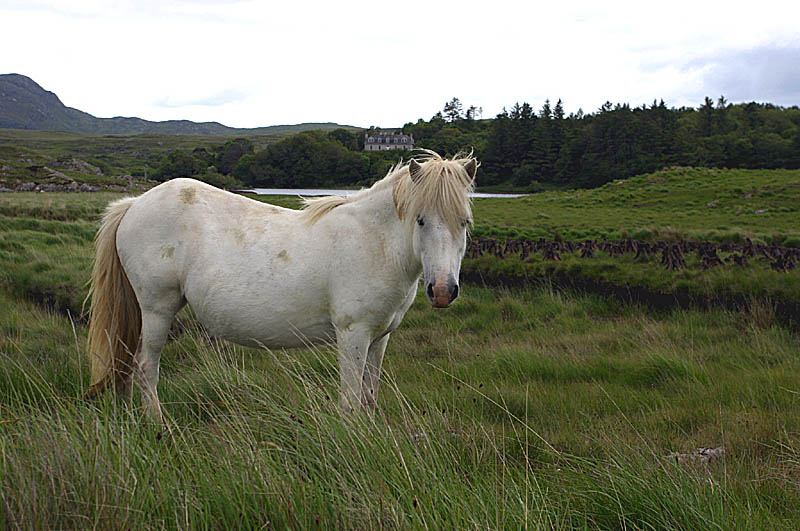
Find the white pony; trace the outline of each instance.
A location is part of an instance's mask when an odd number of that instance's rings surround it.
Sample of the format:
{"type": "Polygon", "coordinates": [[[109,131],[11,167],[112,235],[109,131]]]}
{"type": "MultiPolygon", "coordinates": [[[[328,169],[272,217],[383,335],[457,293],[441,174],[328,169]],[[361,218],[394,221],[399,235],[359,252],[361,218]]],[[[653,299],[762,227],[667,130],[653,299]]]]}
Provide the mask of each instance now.
{"type": "Polygon", "coordinates": [[[340,405],[346,412],[361,407],[371,411],[376,405],[381,366],[387,342],[413,301],[421,274],[427,295],[434,307],[448,307],[458,294],[458,278],[471,216],[470,197],[478,162],[470,156],[445,159],[430,151],[421,158],[393,168],[386,177],[369,188],[347,197],[333,196],[307,201],[305,209],[298,211],[265,204],[189,179],[173,179],[138,196],[109,204],[96,239],[96,256],[91,279],[89,345],[92,384],[88,393],[91,397],[110,387],[130,398],[133,374],[142,390],[144,407],[161,421],[157,389],[160,355],[175,315],[187,302],[209,333],[246,346],[294,347],[336,340],[341,384],[340,405]]]}

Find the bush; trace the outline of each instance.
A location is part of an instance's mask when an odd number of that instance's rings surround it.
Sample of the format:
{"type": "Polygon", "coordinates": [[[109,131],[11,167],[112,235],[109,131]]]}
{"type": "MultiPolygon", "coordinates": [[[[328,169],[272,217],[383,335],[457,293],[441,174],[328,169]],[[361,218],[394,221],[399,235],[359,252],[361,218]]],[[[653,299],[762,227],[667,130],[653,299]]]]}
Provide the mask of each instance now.
{"type": "Polygon", "coordinates": [[[229,190],[234,189],[240,189],[244,188],[244,184],[240,181],[231,175],[224,175],[217,171],[217,167],[210,166],[202,173],[195,175],[196,178],[206,183],[216,187],[229,190]]]}
{"type": "Polygon", "coordinates": [[[192,177],[201,172],[205,167],[200,159],[194,157],[184,151],[176,149],[167,153],[162,157],[156,170],[151,177],[158,181],[166,181],[174,178],[183,177],[192,177]]]}
{"type": "Polygon", "coordinates": [[[254,150],[253,143],[244,138],[239,138],[226,142],[219,150],[219,152],[215,158],[214,163],[218,171],[226,175],[232,173],[237,163],[244,155],[253,154],[254,150]]]}

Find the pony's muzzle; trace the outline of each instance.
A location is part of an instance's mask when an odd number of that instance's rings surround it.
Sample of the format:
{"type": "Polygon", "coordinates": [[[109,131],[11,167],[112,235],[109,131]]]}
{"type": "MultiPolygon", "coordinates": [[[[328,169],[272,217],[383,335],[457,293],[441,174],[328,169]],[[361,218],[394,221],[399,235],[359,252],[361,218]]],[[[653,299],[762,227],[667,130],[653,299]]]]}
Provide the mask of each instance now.
{"type": "Polygon", "coordinates": [[[437,308],[445,308],[451,305],[452,303],[458,295],[459,289],[457,282],[448,280],[443,282],[432,282],[427,284],[426,289],[426,293],[433,306],[437,308]]]}

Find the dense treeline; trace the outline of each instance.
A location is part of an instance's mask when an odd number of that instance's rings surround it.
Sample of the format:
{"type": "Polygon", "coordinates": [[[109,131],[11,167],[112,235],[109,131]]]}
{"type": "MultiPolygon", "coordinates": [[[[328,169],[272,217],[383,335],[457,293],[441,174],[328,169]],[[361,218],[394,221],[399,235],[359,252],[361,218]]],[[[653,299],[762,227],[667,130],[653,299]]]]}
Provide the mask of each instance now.
{"type": "Polygon", "coordinates": [[[256,187],[293,188],[368,185],[378,177],[385,175],[392,165],[397,163],[399,156],[394,151],[374,152],[363,152],[363,135],[343,129],[337,129],[329,132],[319,131],[308,131],[297,134],[256,152],[250,140],[243,138],[230,141],[214,149],[198,148],[190,152],[179,150],[170,151],[161,158],[153,178],[162,181],[181,176],[193,177],[214,185],[228,188],[245,186],[256,187]]]}
{"type": "Polygon", "coordinates": [[[179,177],[193,177],[219,187],[229,188],[241,186],[241,182],[234,178],[231,174],[235,166],[243,156],[254,153],[254,146],[250,140],[243,138],[238,138],[211,149],[199,147],[190,152],[178,149],[172,150],[162,156],[156,170],[152,175],[154,179],[164,181],[179,177]]]}
{"type": "Polygon", "coordinates": [[[672,165],[737,168],[800,168],[800,109],[753,103],[730,105],[722,97],[715,103],[708,97],[700,108],[669,109],[663,101],[640,107],[606,103],[595,113],[586,115],[580,112],[566,116],[560,99],[553,107],[548,100],[537,113],[528,103],[517,104],[490,120],[476,120],[467,113],[458,113],[459,101],[455,99],[429,121],[406,125],[404,130],[413,134],[418,145],[445,152],[471,145],[482,162],[481,185],[504,184],[533,189],[545,184],[574,187],[595,187],[614,179],[653,171],[672,165]]]}
{"type": "Polygon", "coordinates": [[[367,185],[379,176],[383,176],[398,159],[398,154],[393,152],[363,152],[363,135],[342,129],[338,129],[330,132],[313,131],[297,134],[256,153],[242,157],[233,170],[233,175],[248,186],[285,188],[300,187],[318,187],[367,185]]]}
{"type": "MultiPolygon", "coordinates": [[[[417,146],[448,154],[471,148],[482,162],[480,185],[514,187],[533,191],[549,187],[597,187],[611,180],[654,171],[672,165],[736,168],[800,168],[800,109],[755,103],[730,105],[722,96],[716,103],[708,97],[700,108],[668,108],[663,101],[634,108],[626,104],[604,104],[597,112],[565,114],[561,99],[553,107],[547,100],[538,112],[528,103],[516,104],[491,119],[481,119],[482,109],[471,106],[466,111],[456,97],[431,119],[406,124],[402,130],[413,135],[417,146]]],[[[164,156],[155,176],[163,180],[182,175],[193,176],[221,186],[294,187],[365,185],[381,177],[404,153],[400,151],[363,152],[363,134],[338,129],[330,132],[312,131],[297,134],[256,153],[248,139],[236,139],[210,151],[201,147],[190,153],[174,151],[164,156]]]]}

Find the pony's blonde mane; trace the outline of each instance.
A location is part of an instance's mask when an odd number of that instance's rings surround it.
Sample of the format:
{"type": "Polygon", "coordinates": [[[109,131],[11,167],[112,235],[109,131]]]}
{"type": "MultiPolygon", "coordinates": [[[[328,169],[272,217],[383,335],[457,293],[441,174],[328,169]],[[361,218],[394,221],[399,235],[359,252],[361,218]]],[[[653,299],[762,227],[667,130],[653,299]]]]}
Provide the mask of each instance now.
{"type": "Polygon", "coordinates": [[[341,205],[357,202],[377,191],[392,186],[392,195],[398,217],[411,223],[425,211],[433,210],[441,217],[451,231],[455,234],[462,226],[462,221],[471,220],[471,209],[470,194],[474,188],[473,179],[464,166],[473,160],[477,167],[477,161],[470,154],[459,154],[449,159],[445,159],[433,151],[423,149],[423,154],[411,160],[420,165],[412,180],[410,172],[411,161],[405,163],[401,162],[390,169],[386,176],[371,187],[345,197],[333,196],[304,200],[304,217],[307,223],[313,224],[326,214],[341,205]]]}

